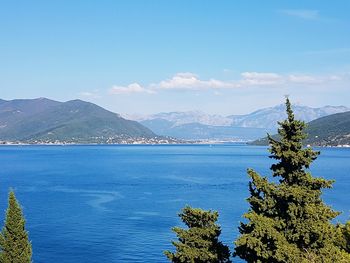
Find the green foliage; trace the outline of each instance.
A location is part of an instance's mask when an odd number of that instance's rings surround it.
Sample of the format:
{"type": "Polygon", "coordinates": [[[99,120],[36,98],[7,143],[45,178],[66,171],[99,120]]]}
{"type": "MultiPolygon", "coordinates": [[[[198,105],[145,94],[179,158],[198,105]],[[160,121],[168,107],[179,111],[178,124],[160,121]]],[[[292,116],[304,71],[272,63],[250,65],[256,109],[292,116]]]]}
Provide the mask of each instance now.
{"type": "Polygon", "coordinates": [[[350,253],[350,221],[349,221],[344,225],[338,225],[337,228],[339,235],[340,236],[339,239],[338,245],[344,250],[349,253],[350,253]]]}
{"type": "Polygon", "coordinates": [[[342,232],[345,240],[345,244],[344,248],[349,254],[350,252],[350,221],[348,221],[345,225],[342,232]]]}
{"type": "Polygon", "coordinates": [[[321,200],[322,188],[331,188],[333,181],[313,177],[307,169],[320,153],[314,151],[310,148],[302,148],[302,141],[306,138],[304,121],[295,120],[289,99],[286,100],[287,119],[279,123],[280,127],[278,133],[281,139],[278,141],[268,135],[271,157],[279,162],[270,166],[274,177],[280,179],[271,181],[250,169],[248,171],[251,181],[249,185],[250,195],[248,199],[251,208],[244,216],[248,221],[240,224],[239,230],[241,234],[235,243],[235,255],[250,262],[350,262],[349,254],[339,247],[335,245],[338,241],[339,236],[335,227],[331,222],[339,213],[334,211],[321,200]]]}
{"type": "Polygon", "coordinates": [[[230,255],[229,248],[221,243],[218,239],[221,232],[220,228],[216,223],[218,216],[218,212],[207,211],[187,206],[183,210],[179,215],[188,228],[189,229],[184,229],[174,226],[173,231],[177,234],[179,241],[171,243],[176,247],[176,252],[165,251],[164,253],[171,262],[182,263],[227,263],[231,262],[229,259],[230,255]]]}
{"type": "Polygon", "coordinates": [[[9,194],[9,199],[8,208],[6,214],[5,225],[0,235],[0,263],[26,263],[31,262],[32,251],[31,244],[28,238],[28,234],[25,228],[25,222],[20,205],[17,201],[15,195],[12,190],[9,194]]]}

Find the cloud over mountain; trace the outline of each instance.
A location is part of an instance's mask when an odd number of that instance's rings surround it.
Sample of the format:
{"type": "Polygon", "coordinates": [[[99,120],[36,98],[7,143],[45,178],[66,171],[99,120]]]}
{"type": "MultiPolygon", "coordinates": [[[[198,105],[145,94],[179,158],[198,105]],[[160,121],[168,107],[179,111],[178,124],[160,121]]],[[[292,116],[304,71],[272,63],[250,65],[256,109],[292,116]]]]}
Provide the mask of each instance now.
{"type": "Polygon", "coordinates": [[[112,87],[109,91],[110,94],[118,95],[123,94],[141,93],[154,94],[159,91],[174,90],[191,90],[196,91],[207,90],[244,89],[255,87],[283,87],[294,86],[296,85],[305,87],[312,86],[316,84],[322,85],[323,84],[332,84],[343,80],[344,76],[333,74],[323,75],[301,74],[281,74],[273,72],[253,72],[242,72],[237,79],[229,80],[221,80],[213,78],[205,79],[200,78],[200,76],[194,73],[189,72],[177,73],[170,78],[161,81],[157,83],[153,83],[143,86],[135,82],[126,86],[116,85],[112,87]]]}

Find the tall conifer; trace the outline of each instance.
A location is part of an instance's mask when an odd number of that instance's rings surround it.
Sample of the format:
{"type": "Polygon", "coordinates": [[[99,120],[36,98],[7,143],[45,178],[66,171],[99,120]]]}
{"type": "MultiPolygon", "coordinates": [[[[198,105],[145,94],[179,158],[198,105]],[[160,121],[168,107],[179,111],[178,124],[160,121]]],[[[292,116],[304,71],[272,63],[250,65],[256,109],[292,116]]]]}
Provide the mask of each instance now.
{"type": "Polygon", "coordinates": [[[172,242],[176,248],[176,252],[164,251],[165,254],[171,262],[180,263],[231,263],[229,259],[230,255],[229,248],[221,243],[218,239],[221,232],[220,228],[216,223],[218,216],[218,212],[207,211],[197,208],[192,208],[187,205],[179,215],[188,228],[189,229],[183,229],[178,227],[174,227],[173,230],[177,235],[179,240],[178,242],[172,242]]]}
{"type": "Polygon", "coordinates": [[[270,147],[270,158],[277,160],[271,167],[273,174],[278,180],[269,181],[267,177],[262,177],[251,169],[247,170],[251,180],[249,185],[250,195],[248,199],[251,209],[243,216],[248,220],[240,225],[239,230],[241,234],[235,243],[235,255],[249,262],[273,262],[349,262],[349,255],[335,245],[337,237],[335,227],[331,222],[339,213],[334,211],[322,201],[321,195],[324,188],[331,188],[333,181],[313,177],[307,169],[320,153],[309,148],[303,148],[302,142],[306,137],[304,131],[305,123],[295,119],[289,99],[287,97],[286,104],[287,119],[279,123],[280,127],[278,131],[280,139],[276,140],[268,136],[270,147]]]}
{"type": "Polygon", "coordinates": [[[6,214],[5,225],[0,235],[0,263],[27,263],[31,262],[32,250],[31,244],[28,238],[28,234],[25,228],[25,222],[20,205],[16,199],[14,192],[10,191],[9,195],[8,208],[6,214]]]}

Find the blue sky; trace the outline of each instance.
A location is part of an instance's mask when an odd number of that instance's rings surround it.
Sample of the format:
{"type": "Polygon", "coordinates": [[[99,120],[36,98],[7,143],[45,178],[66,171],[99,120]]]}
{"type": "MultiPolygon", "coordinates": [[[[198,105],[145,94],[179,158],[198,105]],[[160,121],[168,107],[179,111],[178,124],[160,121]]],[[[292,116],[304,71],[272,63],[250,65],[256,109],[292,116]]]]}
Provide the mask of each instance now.
{"type": "Polygon", "coordinates": [[[167,1],[159,0],[91,1],[87,0],[65,1],[0,1],[0,97],[4,99],[46,97],[63,101],[78,98],[93,102],[118,113],[150,113],[171,111],[200,110],[210,113],[225,114],[237,114],[246,113],[262,107],[272,106],[283,102],[283,95],[289,94],[294,102],[315,107],[329,104],[350,106],[350,0],[328,1],[214,1],[199,0],[167,1]]]}

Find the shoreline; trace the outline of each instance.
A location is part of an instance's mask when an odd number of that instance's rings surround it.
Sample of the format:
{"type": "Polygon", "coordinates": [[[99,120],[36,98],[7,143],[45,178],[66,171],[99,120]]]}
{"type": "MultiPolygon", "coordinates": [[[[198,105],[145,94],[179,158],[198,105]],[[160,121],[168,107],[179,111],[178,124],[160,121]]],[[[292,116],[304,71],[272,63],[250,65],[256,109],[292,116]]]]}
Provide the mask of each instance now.
{"type": "MultiPolygon", "coordinates": [[[[212,141],[210,142],[198,142],[176,143],[4,143],[0,144],[0,147],[19,146],[134,146],[180,146],[209,145],[207,146],[216,145],[234,145],[249,146],[253,146],[268,147],[268,145],[257,145],[249,144],[249,142],[225,142],[221,141],[217,142],[212,141]]],[[[308,145],[304,147],[325,148],[335,148],[350,149],[350,145],[336,145],[338,146],[326,145],[322,146],[318,145],[308,145]]]]}
{"type": "Polygon", "coordinates": [[[231,144],[244,145],[248,145],[247,143],[243,142],[195,142],[193,143],[190,142],[186,143],[16,143],[0,144],[0,148],[2,146],[56,146],[124,146],[122,145],[129,146],[133,146],[131,145],[140,146],[140,145],[147,146],[147,145],[154,146],[160,146],[165,145],[163,146],[176,145],[210,145],[231,144]]]}

